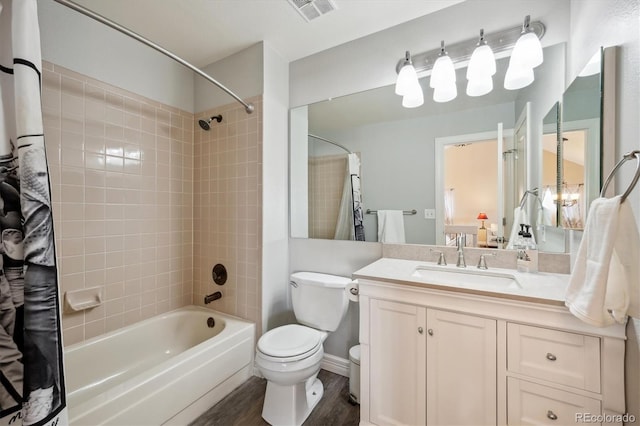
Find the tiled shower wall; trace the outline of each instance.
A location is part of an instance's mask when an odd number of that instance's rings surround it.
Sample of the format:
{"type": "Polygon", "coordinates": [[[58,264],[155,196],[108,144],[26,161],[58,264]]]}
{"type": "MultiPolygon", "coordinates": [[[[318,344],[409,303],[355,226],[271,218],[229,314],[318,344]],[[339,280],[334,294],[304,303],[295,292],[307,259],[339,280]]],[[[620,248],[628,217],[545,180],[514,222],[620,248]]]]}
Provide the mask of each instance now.
{"type": "Polygon", "coordinates": [[[256,323],[257,330],[261,330],[262,185],[262,96],[247,100],[255,105],[255,111],[248,115],[242,106],[235,103],[196,114],[196,121],[221,114],[222,122],[211,121],[211,129],[207,132],[196,125],[194,136],[194,304],[203,305],[205,295],[218,291],[222,291],[222,298],[207,305],[214,309],[248,319],[256,323]],[[212,278],[212,267],[219,263],[225,265],[229,277],[227,283],[222,286],[215,285],[212,278]]]}
{"type": "Polygon", "coordinates": [[[100,307],[76,313],[63,313],[64,345],[69,345],[193,302],[193,138],[194,114],[178,110],[48,63],[43,63],[43,109],[45,124],[45,137],[52,189],[55,228],[61,284],[61,297],[65,292],[92,287],[101,287],[105,300],[100,307]]]}

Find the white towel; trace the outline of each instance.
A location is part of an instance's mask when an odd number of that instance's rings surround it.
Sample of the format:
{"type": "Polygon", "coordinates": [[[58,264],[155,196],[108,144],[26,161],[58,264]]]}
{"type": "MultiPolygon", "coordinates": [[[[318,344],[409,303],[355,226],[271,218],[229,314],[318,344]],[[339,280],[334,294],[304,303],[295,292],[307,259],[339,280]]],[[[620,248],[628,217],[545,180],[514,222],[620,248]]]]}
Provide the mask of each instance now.
{"type": "MultiPolygon", "coordinates": [[[[530,225],[526,209],[520,208],[519,206],[514,209],[513,224],[506,249],[514,249],[513,245],[517,237],[520,230],[520,224],[525,224],[530,225]]],[[[531,241],[535,244],[536,242],[533,233],[531,233],[531,241]]]]}
{"type": "Polygon", "coordinates": [[[378,222],[378,241],[385,243],[405,243],[404,219],[403,211],[398,210],[378,210],[377,214],[378,222]]]}
{"type": "Polygon", "coordinates": [[[640,245],[637,228],[629,203],[620,203],[620,195],[609,199],[599,198],[592,202],[565,298],[565,304],[576,317],[589,324],[602,327],[626,322],[628,312],[638,316],[639,305],[638,298],[638,252],[640,245]]]}

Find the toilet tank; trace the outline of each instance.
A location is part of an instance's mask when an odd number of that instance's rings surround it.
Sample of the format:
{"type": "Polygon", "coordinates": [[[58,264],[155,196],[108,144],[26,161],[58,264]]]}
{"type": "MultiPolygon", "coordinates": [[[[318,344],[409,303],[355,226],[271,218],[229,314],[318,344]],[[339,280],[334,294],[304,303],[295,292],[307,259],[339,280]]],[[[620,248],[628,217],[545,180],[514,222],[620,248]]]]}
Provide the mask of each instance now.
{"type": "Polygon", "coordinates": [[[346,314],[349,302],[346,292],[346,286],[352,281],[345,277],[313,272],[297,272],[290,275],[290,279],[293,309],[298,323],[317,329],[332,332],[336,330],[346,314]]]}

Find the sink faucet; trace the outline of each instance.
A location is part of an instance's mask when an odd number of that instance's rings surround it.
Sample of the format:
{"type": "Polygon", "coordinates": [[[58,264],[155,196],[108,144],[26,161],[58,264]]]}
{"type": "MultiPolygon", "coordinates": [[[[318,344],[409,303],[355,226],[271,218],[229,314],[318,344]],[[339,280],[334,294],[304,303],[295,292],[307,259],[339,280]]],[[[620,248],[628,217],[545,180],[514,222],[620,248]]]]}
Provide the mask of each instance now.
{"type": "Polygon", "coordinates": [[[434,253],[439,255],[438,262],[437,260],[437,265],[439,265],[446,266],[447,264],[445,256],[443,251],[439,251],[431,249],[429,250],[434,253]]]}
{"type": "Polygon", "coordinates": [[[496,256],[498,255],[494,252],[492,253],[485,253],[480,255],[479,261],[477,267],[478,269],[482,269],[487,270],[488,268],[486,261],[486,257],[489,256],[497,257],[496,256]]]}
{"type": "Polygon", "coordinates": [[[464,248],[466,244],[466,235],[462,234],[464,235],[460,235],[456,238],[457,246],[457,254],[458,254],[456,266],[459,267],[465,268],[466,264],[464,256],[464,248]]]}

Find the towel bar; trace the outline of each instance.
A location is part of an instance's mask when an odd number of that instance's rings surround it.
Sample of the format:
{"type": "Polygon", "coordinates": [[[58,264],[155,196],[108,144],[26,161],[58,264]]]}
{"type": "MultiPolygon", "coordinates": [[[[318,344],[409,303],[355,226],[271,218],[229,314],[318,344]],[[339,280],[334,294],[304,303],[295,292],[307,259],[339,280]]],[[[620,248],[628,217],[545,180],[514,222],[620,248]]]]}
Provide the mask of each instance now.
{"type": "Polygon", "coordinates": [[[604,184],[600,193],[600,197],[604,197],[608,186],[617,171],[625,162],[634,158],[638,161],[637,162],[635,174],[629,186],[626,190],[621,197],[621,203],[624,202],[627,197],[631,192],[634,188],[640,178],[640,150],[635,150],[623,155],[623,157],[615,166],[606,179],[604,184]]]}
{"type": "MultiPolygon", "coordinates": [[[[411,209],[413,210],[403,210],[403,215],[413,215],[417,214],[417,210],[415,209],[411,209]]],[[[377,214],[378,211],[376,210],[367,209],[366,212],[366,214],[377,214]]]]}

